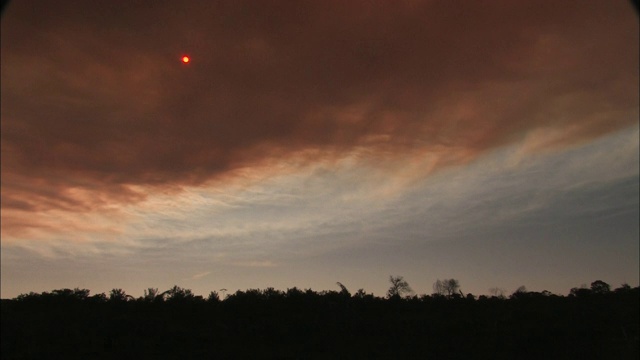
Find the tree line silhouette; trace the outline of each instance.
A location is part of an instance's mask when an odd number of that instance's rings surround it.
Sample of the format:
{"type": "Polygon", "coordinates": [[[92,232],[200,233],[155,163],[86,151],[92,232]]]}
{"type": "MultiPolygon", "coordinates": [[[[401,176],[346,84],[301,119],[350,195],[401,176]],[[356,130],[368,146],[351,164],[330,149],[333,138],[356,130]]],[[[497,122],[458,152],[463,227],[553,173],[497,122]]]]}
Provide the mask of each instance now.
{"type": "Polygon", "coordinates": [[[138,299],[119,289],[93,295],[86,289],[62,289],[49,292],[24,294],[1,301],[1,359],[29,359],[56,356],[68,359],[147,358],[260,358],[264,359],[367,358],[394,358],[555,359],[594,358],[603,359],[638,359],[639,288],[626,285],[613,289],[603,281],[594,281],[591,286],[571,289],[567,297],[546,292],[529,292],[523,286],[508,297],[498,288],[490,289],[491,296],[462,294],[458,280],[448,279],[435,281],[432,295],[415,295],[404,277],[392,275],[386,297],[378,297],[361,289],[352,294],[343,283],[338,282],[339,291],[316,291],[294,287],[283,291],[272,288],[240,290],[222,297],[214,290],[205,298],[177,285],[161,293],[157,288],[147,288],[138,299]]]}

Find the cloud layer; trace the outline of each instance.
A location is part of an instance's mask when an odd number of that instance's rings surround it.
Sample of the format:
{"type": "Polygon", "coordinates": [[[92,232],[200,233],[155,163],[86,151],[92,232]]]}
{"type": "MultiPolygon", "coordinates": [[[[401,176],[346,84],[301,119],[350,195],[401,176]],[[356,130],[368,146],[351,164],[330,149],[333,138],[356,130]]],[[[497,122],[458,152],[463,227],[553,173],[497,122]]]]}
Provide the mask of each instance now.
{"type": "Polygon", "coordinates": [[[348,161],[315,166],[296,173],[274,176],[247,187],[189,187],[177,194],[152,194],[143,202],[119,208],[118,215],[106,212],[71,213],[50,211],[47,218],[52,226],[70,230],[59,235],[47,229],[40,234],[46,242],[26,236],[15,244],[2,237],[2,295],[33,291],[48,291],[54,288],[84,286],[99,292],[119,286],[136,295],[149,286],[167,288],[179,283],[201,294],[224,287],[230,290],[272,286],[283,288],[294,286],[330,289],[339,281],[384,295],[389,274],[405,274],[418,293],[429,292],[435,278],[452,277],[461,280],[465,292],[480,294],[497,285],[513,290],[525,283],[527,288],[565,293],[572,287],[600,278],[613,284],[638,282],[638,126],[634,126],[570,150],[521,157],[518,149],[525,145],[507,146],[463,167],[452,167],[405,185],[395,176],[379,172],[376,168],[355,167],[348,161]]]}
{"type": "Polygon", "coordinates": [[[243,181],[276,173],[290,172],[317,162],[335,163],[350,156],[360,163],[391,169],[418,159],[421,167],[410,170],[423,175],[446,166],[467,163],[486,151],[518,141],[527,141],[529,151],[561,147],[590,139],[638,122],[638,21],[629,3],[623,2],[492,1],[488,2],[423,1],[277,1],[109,2],[98,5],[38,1],[11,3],[2,17],[2,234],[23,234],[48,223],[27,216],[51,211],[84,212],[140,201],[155,191],[176,192],[186,186],[243,181]],[[193,60],[187,67],[178,62],[182,53],[189,53],[193,60]]]}

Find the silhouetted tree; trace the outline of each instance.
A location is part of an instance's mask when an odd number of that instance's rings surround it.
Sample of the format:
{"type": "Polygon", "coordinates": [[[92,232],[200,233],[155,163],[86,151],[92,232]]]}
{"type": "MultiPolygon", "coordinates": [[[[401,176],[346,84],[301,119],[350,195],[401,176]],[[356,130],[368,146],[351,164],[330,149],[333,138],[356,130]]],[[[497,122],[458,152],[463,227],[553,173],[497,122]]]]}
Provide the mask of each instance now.
{"type": "Polygon", "coordinates": [[[279,299],[284,297],[284,293],[281,291],[277,290],[272,287],[270,287],[262,291],[264,298],[269,299],[279,299]]]}
{"type": "Polygon", "coordinates": [[[459,291],[460,286],[458,280],[454,279],[448,279],[440,280],[438,279],[433,285],[434,293],[441,296],[445,295],[449,297],[453,297],[453,296],[458,294],[460,290],[459,291]]]}
{"type": "MultiPolygon", "coordinates": [[[[58,300],[63,301],[67,301],[84,300],[89,297],[90,290],[84,289],[74,288],[76,289],[61,289],[53,290],[50,296],[58,300]]],[[[45,296],[50,295],[45,292],[45,293],[41,294],[45,296]]]]}
{"type": "Polygon", "coordinates": [[[337,282],[337,284],[341,289],[340,295],[341,294],[347,297],[351,297],[351,293],[348,290],[341,282],[337,282]]]}
{"type": "Polygon", "coordinates": [[[123,302],[127,301],[132,298],[131,296],[126,294],[124,290],[117,288],[116,289],[112,289],[109,294],[109,301],[114,302],[123,302]]]}
{"type": "Polygon", "coordinates": [[[163,298],[159,292],[158,288],[149,288],[146,290],[144,290],[143,300],[148,302],[161,301],[163,300],[163,298]]]}
{"type": "Polygon", "coordinates": [[[211,291],[207,298],[207,301],[211,303],[216,303],[220,302],[220,298],[218,293],[215,291],[211,291]]]}
{"type": "Polygon", "coordinates": [[[510,296],[510,298],[513,299],[524,298],[527,294],[527,290],[525,286],[519,286],[510,296]]]}
{"type": "Polygon", "coordinates": [[[610,292],[610,285],[605,282],[600,280],[597,280],[591,283],[591,291],[596,294],[605,294],[610,292]]]}
{"type": "Polygon", "coordinates": [[[585,288],[587,287],[583,287],[577,288],[575,287],[570,290],[569,296],[581,297],[585,297],[591,295],[592,293],[591,289],[585,288]]]}
{"type": "Polygon", "coordinates": [[[41,294],[33,292],[29,292],[28,294],[21,294],[16,297],[16,300],[23,302],[36,301],[40,299],[41,298],[41,294]]]}
{"type": "Polygon", "coordinates": [[[438,279],[433,285],[434,296],[435,295],[444,296],[445,294],[445,289],[444,282],[438,279]]]}
{"type": "Polygon", "coordinates": [[[108,301],[108,299],[105,293],[100,293],[89,297],[88,299],[96,303],[103,303],[107,301],[108,301]]]}
{"type": "Polygon", "coordinates": [[[174,285],[175,286],[165,292],[167,297],[167,301],[175,302],[179,302],[183,301],[192,300],[194,299],[194,295],[190,289],[185,289],[178,286],[174,285]]]}
{"type": "Polygon", "coordinates": [[[504,289],[498,287],[494,287],[489,289],[489,294],[494,297],[501,298],[501,299],[505,298],[504,292],[505,293],[504,289]]]}
{"type": "Polygon", "coordinates": [[[363,299],[367,298],[368,299],[372,299],[374,298],[373,294],[368,294],[364,289],[360,288],[354,293],[353,297],[359,299],[363,299]]]}
{"type": "Polygon", "coordinates": [[[407,281],[401,276],[390,276],[389,280],[391,285],[387,292],[387,298],[394,298],[401,297],[404,295],[408,295],[413,292],[407,281]]]}
{"type": "Polygon", "coordinates": [[[451,297],[459,293],[460,292],[461,296],[459,281],[455,279],[445,279],[445,289],[449,296],[451,297]]]}
{"type": "Polygon", "coordinates": [[[285,293],[285,298],[289,301],[293,301],[294,303],[301,300],[305,298],[305,293],[301,290],[296,287],[292,287],[294,288],[288,288],[285,293]]]}
{"type": "Polygon", "coordinates": [[[84,300],[88,298],[90,293],[90,290],[86,289],[82,289],[76,288],[73,291],[73,297],[79,300],[84,300]]]}
{"type": "Polygon", "coordinates": [[[620,287],[615,289],[614,291],[617,293],[621,293],[630,292],[632,289],[630,285],[626,283],[625,283],[620,286],[620,287]]]}

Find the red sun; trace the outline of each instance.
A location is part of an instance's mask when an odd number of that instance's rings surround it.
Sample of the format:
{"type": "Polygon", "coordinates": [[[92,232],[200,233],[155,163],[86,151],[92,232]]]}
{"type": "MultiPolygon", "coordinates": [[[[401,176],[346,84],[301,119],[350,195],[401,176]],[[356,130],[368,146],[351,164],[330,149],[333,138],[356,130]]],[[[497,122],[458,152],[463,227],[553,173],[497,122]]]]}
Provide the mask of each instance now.
{"type": "Polygon", "coordinates": [[[185,56],[182,57],[181,60],[184,64],[186,64],[190,62],[190,57],[185,55],[185,56]]]}

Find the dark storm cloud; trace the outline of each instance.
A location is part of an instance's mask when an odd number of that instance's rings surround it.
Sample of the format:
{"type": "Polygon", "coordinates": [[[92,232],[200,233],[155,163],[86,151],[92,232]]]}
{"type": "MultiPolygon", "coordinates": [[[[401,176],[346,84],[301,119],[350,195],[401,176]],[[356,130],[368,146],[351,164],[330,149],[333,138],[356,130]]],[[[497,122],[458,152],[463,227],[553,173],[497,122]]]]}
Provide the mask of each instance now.
{"type": "Polygon", "coordinates": [[[83,212],[113,202],[137,201],[144,197],[127,186],[179,187],[227,177],[233,170],[307,154],[330,158],[364,147],[374,156],[397,156],[414,151],[443,153],[441,165],[471,159],[488,150],[520,139],[532,129],[557,128],[563,135],[553,141],[564,145],[598,136],[638,121],[638,22],[631,6],[625,2],[492,1],[488,2],[428,1],[324,1],[78,2],[13,2],[4,12],[2,28],[2,207],[28,211],[57,208],[83,212]],[[192,63],[184,67],[178,60],[183,52],[192,55],[192,63]]]}

